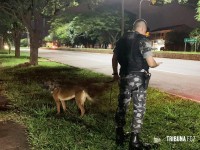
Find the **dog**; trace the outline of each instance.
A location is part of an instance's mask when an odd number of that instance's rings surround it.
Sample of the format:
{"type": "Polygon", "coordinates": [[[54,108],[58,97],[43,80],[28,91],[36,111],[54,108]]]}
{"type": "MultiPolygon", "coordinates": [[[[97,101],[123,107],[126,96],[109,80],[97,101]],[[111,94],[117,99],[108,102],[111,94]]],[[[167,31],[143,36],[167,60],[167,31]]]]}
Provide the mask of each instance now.
{"type": "Polygon", "coordinates": [[[48,86],[48,88],[51,92],[54,99],[56,103],[57,110],[57,114],[60,114],[60,108],[62,103],[62,105],[63,111],[66,112],[66,106],[65,101],[69,100],[73,100],[71,99],[75,98],[76,103],[81,112],[81,115],[80,115],[82,118],[85,113],[84,102],[85,104],[86,99],[90,100],[91,102],[95,102],[94,101],[87,92],[85,88],[78,86],[73,85],[71,86],[62,86],[62,87],[58,84],[54,82],[48,81],[46,83],[45,81],[45,86],[48,86]]]}

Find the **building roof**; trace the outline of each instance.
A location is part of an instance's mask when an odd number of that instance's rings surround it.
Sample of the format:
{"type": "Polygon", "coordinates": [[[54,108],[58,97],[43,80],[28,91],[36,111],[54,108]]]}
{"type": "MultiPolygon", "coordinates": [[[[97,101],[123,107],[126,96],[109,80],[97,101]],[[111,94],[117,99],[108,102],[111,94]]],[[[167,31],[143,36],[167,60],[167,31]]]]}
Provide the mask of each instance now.
{"type": "Polygon", "coordinates": [[[189,30],[190,30],[192,29],[188,26],[184,24],[180,24],[182,25],[178,25],[165,27],[158,28],[151,31],[149,32],[157,32],[165,30],[174,30],[182,28],[189,30]]]}

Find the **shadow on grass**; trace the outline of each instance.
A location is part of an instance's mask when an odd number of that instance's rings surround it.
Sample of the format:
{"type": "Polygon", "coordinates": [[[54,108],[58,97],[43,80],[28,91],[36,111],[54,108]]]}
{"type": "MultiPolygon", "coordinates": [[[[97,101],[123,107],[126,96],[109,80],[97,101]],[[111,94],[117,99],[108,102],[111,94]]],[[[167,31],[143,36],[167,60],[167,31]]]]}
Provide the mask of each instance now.
{"type": "MultiPolygon", "coordinates": [[[[55,81],[62,86],[68,85],[74,85],[81,86],[87,89],[89,95],[98,100],[98,104],[89,104],[96,109],[102,105],[101,95],[110,89],[111,85],[105,82],[112,79],[108,77],[103,76],[105,75],[92,73],[90,71],[68,66],[45,67],[41,66],[36,67],[20,68],[9,68],[4,70],[5,74],[8,74],[13,77],[5,82],[8,82],[9,90],[13,90],[13,93],[19,93],[17,103],[18,107],[22,109],[23,111],[30,107],[29,113],[32,108],[40,108],[44,105],[48,107],[55,107],[54,101],[49,91],[44,88],[44,81],[55,81]]],[[[86,106],[90,112],[91,110],[86,106]]]]}

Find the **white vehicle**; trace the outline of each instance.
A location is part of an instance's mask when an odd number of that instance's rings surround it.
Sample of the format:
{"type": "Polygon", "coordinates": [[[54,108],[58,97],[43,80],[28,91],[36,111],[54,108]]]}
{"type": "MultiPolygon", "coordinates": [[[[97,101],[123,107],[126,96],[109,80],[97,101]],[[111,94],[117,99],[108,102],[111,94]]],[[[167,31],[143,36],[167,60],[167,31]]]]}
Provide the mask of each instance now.
{"type": "Polygon", "coordinates": [[[157,40],[152,40],[152,46],[153,50],[158,51],[162,50],[163,49],[160,49],[165,47],[165,40],[161,39],[155,39],[157,40]]]}

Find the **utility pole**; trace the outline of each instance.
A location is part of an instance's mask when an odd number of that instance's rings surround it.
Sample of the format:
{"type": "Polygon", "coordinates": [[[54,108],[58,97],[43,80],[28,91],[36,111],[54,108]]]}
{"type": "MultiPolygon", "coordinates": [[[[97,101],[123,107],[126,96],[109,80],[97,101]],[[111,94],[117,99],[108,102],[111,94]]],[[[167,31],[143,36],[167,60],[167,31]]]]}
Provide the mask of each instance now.
{"type": "Polygon", "coordinates": [[[141,15],[142,11],[141,13],[142,2],[145,1],[152,1],[150,0],[140,0],[139,7],[139,19],[141,19],[141,18],[142,13],[141,15]]]}

